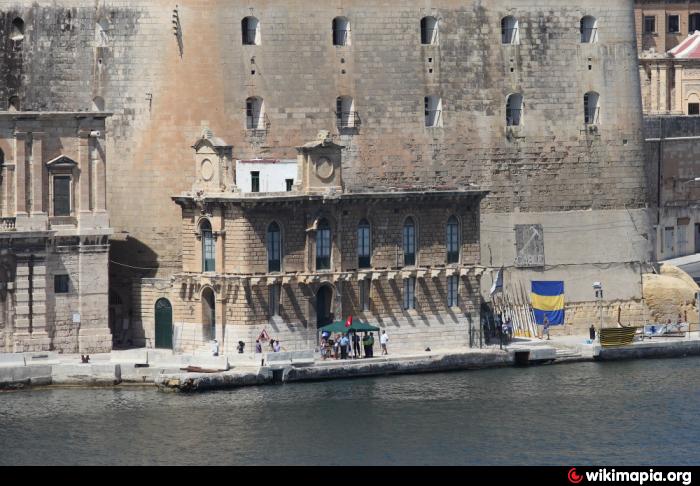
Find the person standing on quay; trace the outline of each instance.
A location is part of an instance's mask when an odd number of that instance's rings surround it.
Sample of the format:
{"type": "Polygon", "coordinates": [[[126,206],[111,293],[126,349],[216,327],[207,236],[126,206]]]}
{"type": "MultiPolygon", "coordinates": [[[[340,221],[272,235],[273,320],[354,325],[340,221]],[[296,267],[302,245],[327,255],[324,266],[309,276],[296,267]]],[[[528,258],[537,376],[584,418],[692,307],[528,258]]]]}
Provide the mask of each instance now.
{"type": "Polygon", "coordinates": [[[354,353],[355,358],[359,358],[361,357],[360,344],[360,338],[357,332],[358,331],[354,331],[352,341],[353,341],[353,345],[354,353]]]}
{"type": "Polygon", "coordinates": [[[349,340],[347,336],[347,334],[343,334],[343,335],[340,340],[341,358],[343,360],[347,359],[348,355],[348,350],[349,340]]]}
{"type": "Polygon", "coordinates": [[[382,355],[388,355],[387,345],[389,338],[385,331],[383,330],[381,335],[380,338],[380,342],[382,351],[382,355]]]}

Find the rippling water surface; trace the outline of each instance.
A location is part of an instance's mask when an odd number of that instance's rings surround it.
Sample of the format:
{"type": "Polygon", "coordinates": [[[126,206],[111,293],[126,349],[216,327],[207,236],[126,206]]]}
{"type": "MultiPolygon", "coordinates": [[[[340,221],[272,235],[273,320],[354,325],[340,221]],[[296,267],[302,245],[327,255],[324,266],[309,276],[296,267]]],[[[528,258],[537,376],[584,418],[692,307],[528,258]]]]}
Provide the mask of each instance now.
{"type": "Polygon", "coordinates": [[[442,464],[493,465],[574,464],[700,464],[700,358],[610,363],[594,363],[362,379],[256,387],[194,395],[160,393],[150,388],[82,389],[49,389],[0,393],[0,464],[442,464]]]}

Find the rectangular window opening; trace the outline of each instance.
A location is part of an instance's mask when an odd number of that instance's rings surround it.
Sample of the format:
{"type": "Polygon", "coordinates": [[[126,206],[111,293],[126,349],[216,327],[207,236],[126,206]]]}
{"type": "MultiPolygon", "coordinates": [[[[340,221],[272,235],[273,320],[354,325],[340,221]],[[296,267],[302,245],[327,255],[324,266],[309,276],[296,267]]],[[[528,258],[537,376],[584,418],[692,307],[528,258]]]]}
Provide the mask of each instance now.
{"type": "Polygon", "coordinates": [[[669,15],[668,18],[668,32],[671,33],[679,33],[680,31],[680,16],[678,15],[669,15]]]}
{"type": "Polygon", "coordinates": [[[292,179],[285,179],[286,186],[286,190],[287,192],[291,192],[293,189],[294,180],[292,179]]]}
{"type": "Polygon", "coordinates": [[[255,193],[260,192],[260,172],[258,171],[251,171],[251,192],[255,193]]]}
{"type": "Polygon", "coordinates": [[[69,275],[54,275],[54,293],[59,294],[69,293],[69,282],[70,280],[69,275]]]}
{"type": "Polygon", "coordinates": [[[71,216],[71,205],[70,201],[71,193],[71,180],[70,176],[55,176],[53,182],[53,192],[54,216],[71,216]]]}
{"type": "Polygon", "coordinates": [[[656,27],[655,22],[656,18],[653,16],[645,16],[644,19],[644,32],[648,34],[651,34],[656,32],[656,27]]]}
{"type": "Polygon", "coordinates": [[[700,103],[688,103],[688,115],[700,115],[700,103]]]}

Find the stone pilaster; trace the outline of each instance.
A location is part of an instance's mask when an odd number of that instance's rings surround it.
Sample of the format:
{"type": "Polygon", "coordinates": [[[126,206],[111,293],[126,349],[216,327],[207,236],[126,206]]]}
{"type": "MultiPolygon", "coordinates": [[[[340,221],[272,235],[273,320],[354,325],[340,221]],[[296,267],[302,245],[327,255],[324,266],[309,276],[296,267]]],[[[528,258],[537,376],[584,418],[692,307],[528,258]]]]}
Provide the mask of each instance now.
{"type": "Polygon", "coordinates": [[[44,201],[46,173],[43,157],[43,140],[46,134],[36,132],[32,134],[33,138],[33,144],[30,162],[31,184],[32,188],[31,193],[31,211],[32,215],[38,215],[45,214],[44,201]]]}
{"type": "Polygon", "coordinates": [[[15,192],[16,198],[15,205],[17,216],[27,216],[27,174],[26,153],[27,133],[23,132],[15,132],[15,161],[16,169],[15,192]]]}

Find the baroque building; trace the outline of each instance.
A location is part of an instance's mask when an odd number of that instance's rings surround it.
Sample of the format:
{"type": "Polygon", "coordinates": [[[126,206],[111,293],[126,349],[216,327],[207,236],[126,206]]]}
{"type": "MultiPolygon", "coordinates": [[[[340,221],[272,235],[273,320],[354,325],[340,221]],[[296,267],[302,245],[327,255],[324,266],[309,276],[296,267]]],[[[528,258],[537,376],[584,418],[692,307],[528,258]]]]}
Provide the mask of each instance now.
{"type": "Polygon", "coordinates": [[[106,204],[105,113],[72,112],[18,112],[0,112],[0,350],[7,352],[54,350],[65,352],[104,352],[112,349],[112,337],[105,318],[108,307],[108,239],[111,232],[106,204]]]}
{"type": "Polygon", "coordinates": [[[479,190],[388,191],[348,191],[343,182],[342,147],[330,140],[328,132],[321,132],[316,140],[298,147],[297,171],[292,189],[261,192],[235,179],[249,175],[234,169],[233,164],[248,166],[250,161],[232,161],[231,147],[205,129],[203,137],[194,145],[197,177],[191,191],[172,197],[182,210],[183,271],[174,275],[171,288],[156,290],[156,313],[152,339],[155,345],[190,352],[206,346],[212,338],[223,343],[223,352],[234,352],[240,340],[253,350],[255,340],[263,331],[282,342],[287,350],[309,349],[317,345],[318,327],[351,316],[391,328],[392,350],[468,346],[470,338],[479,340],[480,277],[483,270],[479,265],[479,203],[485,194],[479,190]]]}

